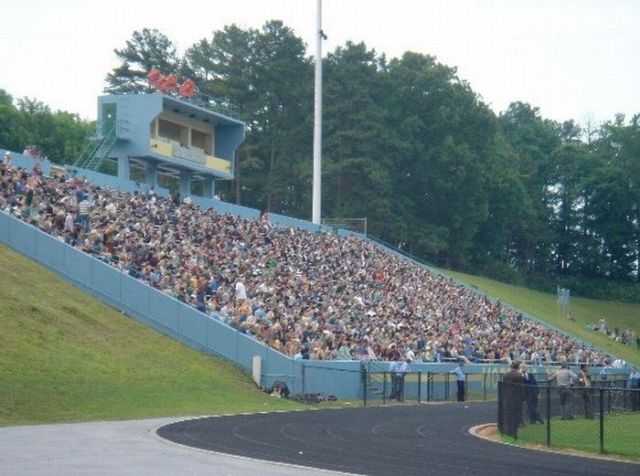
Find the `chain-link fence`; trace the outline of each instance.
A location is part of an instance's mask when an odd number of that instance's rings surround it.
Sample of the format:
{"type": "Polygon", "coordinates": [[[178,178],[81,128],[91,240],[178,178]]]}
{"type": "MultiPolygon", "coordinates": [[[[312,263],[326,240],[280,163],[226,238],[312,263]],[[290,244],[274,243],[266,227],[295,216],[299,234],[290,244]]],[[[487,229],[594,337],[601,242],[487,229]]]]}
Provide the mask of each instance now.
{"type": "Polygon", "coordinates": [[[502,434],[528,442],[553,447],[572,448],[591,452],[612,453],[629,456],[640,456],[640,446],[638,442],[638,428],[640,424],[640,389],[628,389],[624,380],[616,381],[609,380],[596,382],[589,388],[574,386],[563,387],[549,385],[545,382],[538,386],[500,382],[498,386],[498,427],[502,434]]]}

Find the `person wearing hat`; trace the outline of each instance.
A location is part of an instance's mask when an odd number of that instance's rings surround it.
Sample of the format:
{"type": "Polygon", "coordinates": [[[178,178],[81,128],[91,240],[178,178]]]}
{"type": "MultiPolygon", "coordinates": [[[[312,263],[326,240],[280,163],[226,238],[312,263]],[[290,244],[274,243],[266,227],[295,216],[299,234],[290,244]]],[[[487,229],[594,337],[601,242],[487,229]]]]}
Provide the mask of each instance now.
{"type": "Polygon", "coordinates": [[[567,362],[563,362],[560,368],[550,375],[550,381],[555,379],[559,388],[561,409],[562,411],[562,420],[569,420],[573,419],[573,394],[572,385],[578,381],[578,377],[575,373],[571,371],[567,362]]]}

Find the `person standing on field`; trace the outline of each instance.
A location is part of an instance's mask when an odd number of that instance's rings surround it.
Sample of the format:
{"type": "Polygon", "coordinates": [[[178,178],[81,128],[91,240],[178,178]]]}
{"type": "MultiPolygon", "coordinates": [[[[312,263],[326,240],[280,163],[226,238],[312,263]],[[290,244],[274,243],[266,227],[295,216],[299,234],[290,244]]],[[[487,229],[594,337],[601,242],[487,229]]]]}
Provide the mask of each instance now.
{"type": "Polygon", "coordinates": [[[578,382],[581,389],[582,397],[584,405],[585,418],[590,419],[594,419],[593,405],[591,391],[592,385],[590,376],[588,370],[587,365],[583,363],[580,367],[580,371],[579,378],[578,382]]]}
{"type": "Polygon", "coordinates": [[[455,369],[449,372],[456,375],[457,391],[457,402],[464,402],[466,397],[466,375],[463,370],[465,363],[465,359],[460,359],[459,364],[455,369]]]}
{"type": "Polygon", "coordinates": [[[570,370],[568,363],[565,362],[561,364],[561,368],[552,373],[550,377],[551,380],[555,379],[559,388],[560,396],[560,401],[562,412],[562,420],[569,420],[573,419],[573,394],[572,385],[578,380],[578,376],[570,370]]]}
{"type": "Polygon", "coordinates": [[[540,423],[544,423],[538,411],[538,406],[539,392],[537,380],[533,374],[529,372],[527,365],[523,363],[520,368],[522,375],[522,379],[525,386],[524,389],[524,396],[528,411],[529,417],[530,424],[540,423]]]}

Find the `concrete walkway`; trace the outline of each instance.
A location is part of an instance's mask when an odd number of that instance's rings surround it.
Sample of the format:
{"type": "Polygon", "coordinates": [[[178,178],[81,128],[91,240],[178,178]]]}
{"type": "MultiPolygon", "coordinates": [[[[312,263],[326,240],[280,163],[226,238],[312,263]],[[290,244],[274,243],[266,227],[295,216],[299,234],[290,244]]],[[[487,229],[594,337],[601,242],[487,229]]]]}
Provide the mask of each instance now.
{"type": "Polygon", "coordinates": [[[13,427],[0,428],[0,473],[5,476],[11,475],[22,476],[38,475],[57,476],[80,475],[131,475],[142,476],[227,475],[231,476],[278,475],[320,475],[327,476],[345,474],[290,465],[260,461],[242,457],[230,456],[181,446],[162,439],[156,435],[155,430],[159,427],[178,420],[174,418],[116,422],[100,422],[13,427]]]}

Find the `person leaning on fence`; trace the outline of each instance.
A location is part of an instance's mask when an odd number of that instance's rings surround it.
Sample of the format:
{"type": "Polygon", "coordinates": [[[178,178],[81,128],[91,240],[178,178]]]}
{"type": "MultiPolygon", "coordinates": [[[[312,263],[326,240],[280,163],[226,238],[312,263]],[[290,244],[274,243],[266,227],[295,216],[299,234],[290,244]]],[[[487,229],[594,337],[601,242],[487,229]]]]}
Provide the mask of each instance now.
{"type": "Polygon", "coordinates": [[[463,370],[465,363],[465,359],[460,359],[457,367],[450,372],[451,373],[456,375],[457,391],[457,401],[461,402],[465,401],[466,391],[466,375],[463,370]]]}
{"type": "Polygon", "coordinates": [[[528,411],[529,419],[531,424],[540,423],[544,423],[538,411],[538,406],[539,392],[537,380],[533,374],[528,372],[527,364],[522,363],[520,369],[522,375],[522,379],[525,386],[524,389],[524,396],[528,411]]]}
{"type": "Polygon", "coordinates": [[[592,385],[591,378],[588,371],[587,365],[583,363],[580,366],[580,371],[579,378],[578,382],[581,389],[582,397],[584,405],[585,418],[590,419],[594,419],[593,405],[591,391],[592,385]]]}
{"type": "Polygon", "coordinates": [[[396,363],[395,378],[397,388],[396,397],[397,401],[404,401],[404,389],[405,377],[409,370],[409,359],[406,360],[398,360],[396,363]]]}
{"type": "Polygon", "coordinates": [[[525,387],[520,369],[520,362],[515,361],[511,364],[509,372],[505,373],[502,379],[503,389],[502,395],[504,399],[503,405],[504,413],[504,425],[506,433],[511,436],[516,437],[518,427],[522,422],[522,403],[523,405],[525,387]]]}
{"type": "Polygon", "coordinates": [[[393,359],[389,365],[389,371],[391,379],[391,392],[389,396],[390,399],[398,398],[398,388],[397,373],[399,361],[399,356],[397,353],[393,358],[393,359]]]}
{"type": "Polygon", "coordinates": [[[632,411],[640,411],[640,372],[637,367],[633,367],[629,376],[629,387],[631,391],[631,397],[632,411]]]}
{"type": "Polygon", "coordinates": [[[557,370],[550,375],[550,381],[555,379],[559,388],[562,417],[563,420],[568,420],[573,419],[573,394],[572,385],[578,380],[578,376],[570,370],[568,363],[565,362],[561,364],[561,368],[557,370]]]}

